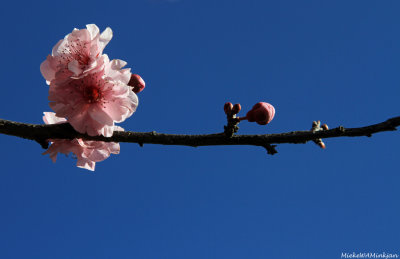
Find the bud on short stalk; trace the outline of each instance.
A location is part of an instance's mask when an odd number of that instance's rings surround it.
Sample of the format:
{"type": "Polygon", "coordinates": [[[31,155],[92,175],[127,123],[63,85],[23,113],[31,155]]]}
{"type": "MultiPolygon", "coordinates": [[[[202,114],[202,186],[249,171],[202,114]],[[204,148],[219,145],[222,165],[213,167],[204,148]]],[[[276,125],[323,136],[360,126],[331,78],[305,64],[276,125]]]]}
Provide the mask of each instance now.
{"type": "Polygon", "coordinates": [[[244,118],[239,118],[242,120],[246,119],[250,122],[256,122],[260,125],[265,125],[271,122],[274,117],[275,113],[275,109],[271,104],[264,102],[260,102],[256,104],[255,104],[252,109],[248,112],[244,118]]]}
{"type": "Polygon", "coordinates": [[[142,91],[145,87],[145,83],[143,79],[138,75],[136,74],[132,74],[129,82],[128,85],[132,87],[132,91],[136,93],[138,93],[142,91]]]}
{"type": "Polygon", "coordinates": [[[232,112],[233,104],[229,102],[227,102],[226,104],[225,102],[224,109],[225,114],[230,115],[232,112]]]}
{"type": "Polygon", "coordinates": [[[233,114],[238,114],[239,113],[241,109],[241,105],[239,104],[235,104],[234,106],[233,104],[232,113],[233,114]]]}

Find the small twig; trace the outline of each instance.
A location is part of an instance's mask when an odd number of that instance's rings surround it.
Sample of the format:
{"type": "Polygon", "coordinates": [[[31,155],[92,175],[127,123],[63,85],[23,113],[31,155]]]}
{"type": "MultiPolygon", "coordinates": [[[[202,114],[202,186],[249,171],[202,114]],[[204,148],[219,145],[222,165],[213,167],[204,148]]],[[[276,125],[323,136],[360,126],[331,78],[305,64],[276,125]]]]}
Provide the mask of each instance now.
{"type": "Polygon", "coordinates": [[[231,138],[234,134],[238,132],[239,128],[238,125],[240,121],[237,117],[237,113],[241,110],[241,105],[239,104],[231,105],[233,104],[229,102],[224,105],[224,110],[227,117],[227,124],[224,128],[224,132],[226,136],[231,138]]]}
{"type": "Polygon", "coordinates": [[[225,127],[224,125],[224,132],[227,137],[232,137],[239,129],[238,125],[239,121],[236,117],[236,115],[234,115],[231,117],[227,116],[229,117],[227,119],[228,123],[225,127]]]}
{"type": "Polygon", "coordinates": [[[304,143],[318,139],[322,139],[340,137],[348,137],[369,136],[379,132],[396,130],[396,127],[400,126],[400,116],[392,118],[380,123],[358,128],[345,128],[342,126],[329,130],[309,131],[296,131],[284,133],[257,135],[234,135],[228,138],[225,133],[197,135],[187,135],[167,134],[152,132],[143,133],[139,132],[114,132],[113,136],[108,138],[101,136],[90,136],[76,132],[68,123],[48,125],[43,125],[27,124],[0,119],[0,133],[19,137],[36,141],[44,148],[46,148],[45,142],[49,139],[69,139],[80,138],[84,139],[111,142],[118,142],[139,143],[139,145],[148,144],[177,145],[190,146],[194,147],[201,146],[230,145],[245,145],[260,146],[266,148],[269,154],[276,153],[275,146],[270,144],[295,143],[304,143]]]}

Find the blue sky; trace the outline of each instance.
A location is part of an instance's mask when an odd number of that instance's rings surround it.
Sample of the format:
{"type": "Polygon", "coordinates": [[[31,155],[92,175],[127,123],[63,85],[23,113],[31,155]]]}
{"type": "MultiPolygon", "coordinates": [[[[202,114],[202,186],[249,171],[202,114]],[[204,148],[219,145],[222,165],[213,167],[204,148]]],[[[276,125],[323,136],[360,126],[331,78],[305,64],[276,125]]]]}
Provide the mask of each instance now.
{"type": "MultiPolygon", "coordinates": [[[[74,159],[61,156],[54,165],[37,143],[1,134],[0,212],[0,258],[7,258],[241,258],[340,258],[342,252],[400,253],[399,133],[390,132],[375,135],[371,138],[343,138],[326,140],[327,150],[322,150],[312,143],[304,145],[278,145],[278,155],[270,156],[263,149],[255,147],[204,147],[196,148],[152,145],[121,144],[121,153],[97,164],[95,173],[75,167],[74,159]]],[[[309,129],[313,120],[320,120],[332,127],[355,127],[379,122],[399,115],[400,18],[398,14],[400,3],[396,1],[218,1],[170,0],[54,2],[54,1],[7,1],[0,10],[2,60],[0,64],[3,100],[0,104],[0,118],[29,123],[42,123],[42,113],[50,110],[47,99],[48,89],[38,68],[55,43],[74,28],[84,28],[86,24],[95,23],[103,30],[108,26],[113,29],[114,37],[105,51],[110,57],[126,60],[133,71],[146,79],[146,89],[140,94],[138,111],[121,125],[127,130],[193,134],[221,132],[226,122],[222,107],[226,101],[241,104],[244,113],[259,101],[271,102],[277,110],[274,120],[266,126],[243,122],[240,126],[240,134],[275,133],[309,129]]]]}

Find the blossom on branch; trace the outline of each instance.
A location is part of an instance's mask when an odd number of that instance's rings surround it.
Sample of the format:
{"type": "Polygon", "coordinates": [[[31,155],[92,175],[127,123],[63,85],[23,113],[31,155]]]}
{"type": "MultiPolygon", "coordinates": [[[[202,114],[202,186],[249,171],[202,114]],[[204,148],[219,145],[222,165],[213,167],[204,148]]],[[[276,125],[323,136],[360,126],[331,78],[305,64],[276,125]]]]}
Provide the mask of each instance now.
{"type": "MultiPolygon", "coordinates": [[[[60,153],[67,155],[72,152],[76,156],[77,160],[77,167],[83,168],[94,171],[96,162],[99,162],[104,160],[110,156],[110,154],[119,154],[120,150],[120,146],[119,143],[112,142],[92,141],[83,140],[78,138],[72,140],[62,139],[50,139],[52,145],[42,154],[49,154],[53,162],[56,162],[57,154],[60,153]]],[[[55,113],[49,112],[44,112],[43,120],[47,124],[54,124],[65,123],[67,122],[65,118],[56,117],[55,113]]],[[[116,126],[115,130],[122,131],[124,130],[120,127],[116,126]]]]}
{"type": "Polygon", "coordinates": [[[49,86],[49,104],[58,117],[66,118],[76,131],[87,134],[91,136],[102,135],[106,137],[111,137],[116,123],[121,122],[132,115],[138,105],[138,98],[129,85],[131,77],[130,69],[123,69],[127,62],[118,59],[110,61],[107,55],[102,53],[104,48],[112,38],[112,32],[109,27],[100,35],[97,25],[91,24],[81,30],[75,29],[62,40],[57,43],[52,52],[41,65],[41,71],[49,86]]]}
{"type": "Polygon", "coordinates": [[[68,80],[53,80],[50,85],[49,94],[50,107],[55,111],[58,117],[65,117],[75,130],[81,133],[86,133],[91,136],[100,135],[108,137],[112,136],[115,122],[121,122],[132,115],[138,105],[138,99],[136,95],[127,84],[129,82],[131,74],[129,69],[122,69],[126,62],[119,60],[109,61],[106,56],[104,66],[101,70],[94,73],[90,73],[78,79],[71,78],[68,80]]]}

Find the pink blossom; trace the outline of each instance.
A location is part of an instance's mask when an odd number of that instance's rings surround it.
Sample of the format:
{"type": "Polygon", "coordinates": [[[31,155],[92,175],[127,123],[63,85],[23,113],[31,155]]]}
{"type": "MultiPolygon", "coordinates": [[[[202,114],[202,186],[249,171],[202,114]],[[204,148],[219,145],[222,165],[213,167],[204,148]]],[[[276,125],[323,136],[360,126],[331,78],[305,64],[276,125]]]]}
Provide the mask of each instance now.
{"type": "Polygon", "coordinates": [[[57,117],[64,117],[78,132],[85,133],[92,136],[101,135],[108,137],[112,136],[115,122],[121,122],[132,115],[138,104],[138,100],[136,95],[127,85],[131,76],[130,69],[121,69],[126,65],[126,61],[118,60],[109,61],[108,57],[105,54],[103,66],[101,70],[89,73],[79,78],[69,78],[68,80],[55,78],[51,82],[49,90],[49,105],[56,113],[57,117]]]}
{"type": "Polygon", "coordinates": [[[261,125],[265,125],[269,123],[273,119],[275,114],[275,110],[273,106],[271,104],[264,102],[260,102],[256,104],[255,104],[251,110],[247,113],[245,119],[246,119],[250,122],[256,122],[261,125]]]}
{"type": "MultiPolygon", "coordinates": [[[[60,139],[49,139],[52,143],[50,147],[42,154],[49,154],[53,162],[56,162],[58,152],[67,155],[72,152],[76,156],[77,160],[77,167],[83,168],[94,171],[96,162],[99,162],[104,160],[110,156],[110,154],[119,154],[120,150],[120,147],[118,143],[110,142],[94,141],[90,141],[79,139],[68,140],[60,139]]],[[[47,124],[52,124],[65,123],[67,119],[58,117],[54,113],[50,112],[44,112],[43,120],[47,124]]],[[[115,130],[123,131],[123,129],[116,126],[115,130]]]]}
{"type": "Polygon", "coordinates": [[[100,35],[98,26],[92,24],[88,24],[85,29],[75,29],[63,39],[61,40],[53,47],[52,54],[48,56],[46,60],[41,64],[40,68],[41,72],[48,84],[56,78],[61,79],[61,78],[80,77],[97,68],[102,67],[104,56],[102,52],[104,48],[112,38],[112,29],[106,28],[100,35]]]}

